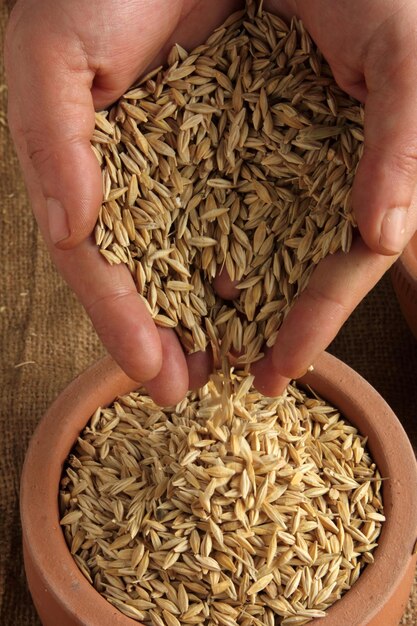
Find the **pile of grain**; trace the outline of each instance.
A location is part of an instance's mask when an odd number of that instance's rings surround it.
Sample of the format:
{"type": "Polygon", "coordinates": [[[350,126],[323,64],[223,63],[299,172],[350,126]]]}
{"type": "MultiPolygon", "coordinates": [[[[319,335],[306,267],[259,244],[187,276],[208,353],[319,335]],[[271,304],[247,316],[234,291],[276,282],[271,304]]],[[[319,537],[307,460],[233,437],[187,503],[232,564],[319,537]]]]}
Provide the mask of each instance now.
{"type": "Polygon", "coordinates": [[[355,583],[364,565],[373,561],[373,553],[383,520],[380,475],[366,450],[366,440],[331,406],[311,393],[307,394],[293,386],[279,399],[267,399],[251,388],[252,378],[228,372],[226,377],[217,372],[200,392],[191,392],[178,406],[161,410],[142,390],[123,397],[108,408],[98,409],[79,438],[68,463],[61,486],[61,521],[71,553],[84,575],[105,598],[125,614],[149,626],[246,626],[301,625],[320,615],[355,583]]]}
{"type": "Polygon", "coordinates": [[[216,353],[240,352],[239,366],[259,360],[263,344],[273,345],[279,326],[296,297],[303,290],[315,265],[330,252],[349,250],[352,236],[351,185],[363,146],[363,109],[337,87],[329,68],[298,19],[290,24],[248,2],[246,10],[233,14],[207,41],[189,53],[177,45],[170,53],[166,69],[158,68],[122,97],[109,111],[97,114],[92,146],[102,167],[104,198],[94,236],[101,252],[110,263],[126,263],[157,324],[175,328],[186,351],[204,350],[209,342],[216,353]],[[239,281],[240,296],[232,303],[223,301],[213,292],[213,277],[224,267],[232,280],[239,281]]]}

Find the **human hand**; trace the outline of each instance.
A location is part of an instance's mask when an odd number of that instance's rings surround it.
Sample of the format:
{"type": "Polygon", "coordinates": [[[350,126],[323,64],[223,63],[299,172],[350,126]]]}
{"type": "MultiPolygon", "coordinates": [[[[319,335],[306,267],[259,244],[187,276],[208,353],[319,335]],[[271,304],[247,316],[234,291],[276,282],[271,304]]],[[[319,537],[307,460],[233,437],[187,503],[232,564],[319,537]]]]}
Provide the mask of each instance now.
{"type": "MultiPolygon", "coordinates": [[[[196,386],[206,378],[211,363],[197,354],[186,359],[173,332],[157,329],[139,300],[127,268],[107,265],[87,237],[94,225],[101,200],[100,170],[88,146],[94,124],[94,108],[101,109],[119,97],[156,56],[160,62],[174,40],[191,47],[200,41],[235,8],[233,2],[219,4],[203,3],[195,11],[195,1],[147,4],[140,0],[124,5],[115,18],[114,1],[65,4],[65,13],[61,2],[20,0],[12,16],[5,47],[10,90],[10,122],[34,209],[54,261],[85,306],[104,344],[123,368],[135,379],[147,381],[150,393],[161,403],[171,403],[182,397],[189,385],[196,386]],[[56,202],[44,199],[55,198],[66,210],[64,217],[56,202]]],[[[413,60],[409,51],[400,56],[401,34],[409,42],[412,25],[410,3],[390,19],[386,3],[361,2],[356,24],[351,15],[351,2],[288,2],[271,2],[267,9],[300,15],[330,63],[340,86],[366,103],[366,151],[355,182],[354,206],[364,243],[357,240],[349,256],[339,254],[322,261],[306,289],[286,319],[273,350],[254,368],[258,388],[271,395],[281,392],[290,377],[298,377],[333,338],[349,314],[391,264],[414,230],[415,217],[413,207],[403,234],[393,211],[389,218],[403,241],[396,245],[381,226],[384,209],[413,206],[413,141],[411,108],[413,85],[409,83],[413,60]],[[377,53],[384,41],[397,43],[392,58],[379,58],[377,53]],[[397,113],[393,94],[400,90],[408,95],[397,113]],[[358,42],[356,53],[351,52],[350,40],[358,42]],[[375,39],[372,33],[388,17],[375,39]],[[403,72],[394,73],[399,63],[403,72]],[[383,79],[393,74],[392,82],[383,79]]]]}
{"type": "Polygon", "coordinates": [[[151,63],[163,62],[170,47],[175,41],[192,48],[205,39],[237,6],[234,0],[222,3],[200,2],[196,0],[133,0],[121,3],[114,0],[42,0],[18,0],[10,19],[6,36],[5,57],[9,90],[9,122],[35,215],[54,263],[86,309],[104,345],[124,370],[135,380],[146,381],[150,394],[161,404],[175,403],[183,397],[188,388],[200,386],[207,378],[210,365],[209,358],[199,353],[185,357],[174,331],[157,329],[138,295],[127,266],[109,266],[89,236],[94,228],[102,198],[101,170],[89,144],[94,127],[94,111],[104,108],[119,98],[151,63]]]}
{"type": "Polygon", "coordinates": [[[394,262],[417,228],[417,202],[415,185],[417,178],[417,87],[415,81],[417,66],[417,4],[411,0],[394,3],[386,0],[271,0],[264,3],[265,10],[284,13],[287,18],[298,15],[327,60],[340,87],[349,94],[365,103],[365,150],[356,175],[353,190],[353,207],[361,237],[356,240],[348,254],[338,253],[321,261],[309,282],[281,326],[276,343],[263,360],[253,366],[256,387],[267,395],[279,395],[290,379],[300,377],[321,351],[327,347],[353,310],[394,262]]]}

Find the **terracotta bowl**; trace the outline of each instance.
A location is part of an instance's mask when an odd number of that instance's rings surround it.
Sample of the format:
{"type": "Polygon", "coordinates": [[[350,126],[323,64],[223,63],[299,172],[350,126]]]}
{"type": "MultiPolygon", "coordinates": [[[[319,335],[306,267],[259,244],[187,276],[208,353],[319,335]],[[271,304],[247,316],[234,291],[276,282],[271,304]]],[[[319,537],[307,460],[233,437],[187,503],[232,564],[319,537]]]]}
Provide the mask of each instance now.
{"type": "Polygon", "coordinates": [[[391,275],[393,285],[404,317],[416,339],[417,339],[417,234],[415,234],[401,256],[392,268],[391,275]]]}
{"type": "MultiPolygon", "coordinates": [[[[138,626],[137,622],[123,615],[94,590],[78,569],[66,545],[59,522],[58,491],[63,464],[76,438],[97,406],[108,404],[117,396],[135,388],[135,383],[126,377],[110,358],[106,358],[91,367],[71,383],[53,404],[39,424],[28,449],[21,481],[21,512],[25,567],[31,593],[37,610],[44,626],[138,626]]],[[[328,611],[328,616],[314,621],[314,626],[393,626],[399,623],[408,599],[417,558],[413,553],[417,535],[417,468],[412,448],[400,423],[385,402],[371,386],[349,367],[327,353],[318,358],[314,371],[307,373],[300,382],[311,387],[340,410],[361,432],[369,437],[369,448],[383,476],[389,477],[383,491],[386,519],[375,556],[375,563],[368,566],[352,589],[328,611]]]]}

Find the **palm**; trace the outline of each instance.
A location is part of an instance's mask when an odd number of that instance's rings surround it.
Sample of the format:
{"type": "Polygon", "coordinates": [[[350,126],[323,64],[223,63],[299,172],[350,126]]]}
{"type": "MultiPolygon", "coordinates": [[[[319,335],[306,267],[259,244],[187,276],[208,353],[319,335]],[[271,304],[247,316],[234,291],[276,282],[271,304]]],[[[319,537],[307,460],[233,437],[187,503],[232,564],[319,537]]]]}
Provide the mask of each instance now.
{"type": "Polygon", "coordinates": [[[105,107],[118,97],[149,67],[164,63],[170,47],[176,42],[189,49],[202,42],[230,13],[243,4],[237,0],[227,0],[221,3],[214,3],[209,0],[171,0],[147,2],[143,0],[134,0],[128,3],[117,4],[117,19],[114,19],[115,7],[114,0],[90,3],[98,5],[104,36],[97,41],[97,24],[95,19],[87,22],[81,34],[85,48],[96,68],[95,78],[92,91],[96,108],[105,107]]]}

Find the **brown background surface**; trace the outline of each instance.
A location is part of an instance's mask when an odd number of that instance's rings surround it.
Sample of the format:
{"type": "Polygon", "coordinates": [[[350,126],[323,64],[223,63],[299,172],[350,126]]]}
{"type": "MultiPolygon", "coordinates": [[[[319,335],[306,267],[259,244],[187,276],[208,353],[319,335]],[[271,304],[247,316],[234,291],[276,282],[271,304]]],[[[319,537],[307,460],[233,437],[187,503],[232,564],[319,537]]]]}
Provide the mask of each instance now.
{"type": "MultiPolygon", "coordinates": [[[[5,121],[6,92],[3,86],[4,76],[1,68],[0,87],[0,376],[0,626],[35,626],[39,624],[26,587],[21,553],[18,502],[20,473],[27,444],[37,422],[53,399],[75,375],[103,353],[89,321],[72,294],[52,267],[32,217],[5,121]]],[[[385,277],[356,310],[331,346],[331,351],[359,372],[382,394],[401,420],[417,451],[417,344],[402,319],[389,279],[385,277]]],[[[417,578],[402,626],[414,626],[417,622],[417,578]]],[[[0,43],[3,37],[8,2],[0,0],[0,43]]]]}

